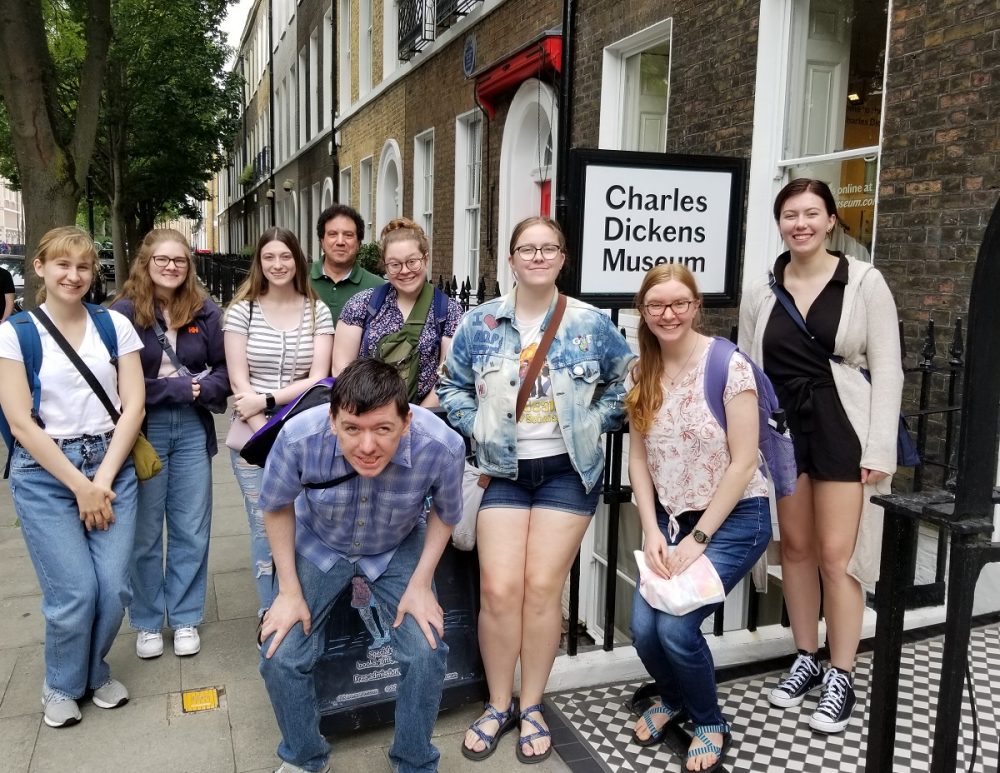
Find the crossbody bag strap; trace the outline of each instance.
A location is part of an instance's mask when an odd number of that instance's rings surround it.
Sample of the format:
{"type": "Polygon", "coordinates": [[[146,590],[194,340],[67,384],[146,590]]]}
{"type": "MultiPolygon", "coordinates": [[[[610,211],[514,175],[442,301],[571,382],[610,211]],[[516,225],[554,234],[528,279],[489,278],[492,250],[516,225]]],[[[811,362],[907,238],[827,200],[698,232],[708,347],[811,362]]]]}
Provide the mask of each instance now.
{"type": "Polygon", "coordinates": [[[769,285],[778,303],[782,306],[793,322],[826,357],[832,361],[839,364],[844,362],[844,358],[828,350],[807,327],[805,320],[795,304],[793,299],[786,289],[777,283],[773,273],[769,277],[769,285]]]}
{"type": "Polygon", "coordinates": [[[560,323],[566,307],[566,296],[559,293],[555,308],[525,375],[518,392],[516,406],[516,417],[515,421],[519,421],[528,400],[532,385],[540,372],[549,348],[560,323]]]}
{"type": "Polygon", "coordinates": [[[157,319],[154,316],[153,323],[153,329],[157,339],[168,358],[175,369],[180,372],[184,366],[180,362],[167,336],[165,331],[160,325],[157,319]]]}
{"type": "Polygon", "coordinates": [[[77,369],[102,403],[115,423],[120,419],[120,412],[116,409],[107,392],[90,369],[84,362],[42,308],[36,308],[30,312],[39,321],[77,369]]]}
{"type": "Polygon", "coordinates": [[[307,489],[327,489],[335,487],[359,475],[358,471],[352,469],[350,472],[333,479],[327,481],[314,483],[302,483],[303,487],[307,489]]]}

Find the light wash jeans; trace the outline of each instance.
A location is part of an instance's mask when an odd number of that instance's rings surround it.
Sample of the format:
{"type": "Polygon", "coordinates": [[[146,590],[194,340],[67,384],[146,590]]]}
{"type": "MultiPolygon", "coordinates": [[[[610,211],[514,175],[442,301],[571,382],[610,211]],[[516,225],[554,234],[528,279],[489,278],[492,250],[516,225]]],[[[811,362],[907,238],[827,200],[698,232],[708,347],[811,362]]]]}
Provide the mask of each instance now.
{"type": "MultiPolygon", "coordinates": [[[[326,574],[302,556],[296,555],[296,569],[312,618],[312,633],[306,637],[300,623],[293,627],[270,660],[263,656],[269,646],[270,638],[263,643],[260,667],[282,735],[277,755],[284,760],[310,771],[323,770],[330,747],[319,731],[319,714],[313,672],[325,642],[325,624],[333,603],[345,588],[349,588],[356,566],[342,558],[326,574]]],[[[438,647],[432,650],[415,620],[408,614],[399,628],[390,629],[392,649],[401,671],[396,700],[394,741],[389,751],[390,760],[397,773],[429,773],[437,770],[439,753],[430,740],[439,708],[449,647],[435,635],[438,647]]],[[[383,574],[369,583],[375,598],[387,609],[390,620],[395,618],[399,601],[408,584],[423,549],[425,526],[421,524],[403,541],[383,574]]]]}
{"type": "Polygon", "coordinates": [[[243,495],[248,518],[250,533],[250,557],[255,579],[259,603],[258,615],[262,615],[270,606],[276,593],[276,579],[274,575],[273,560],[269,543],[264,526],[263,514],[258,505],[264,469],[243,460],[239,453],[230,449],[231,462],[236,479],[243,495]]]}
{"type": "MultiPolygon", "coordinates": [[[[718,702],[713,658],[701,629],[702,622],[718,608],[719,604],[703,606],[683,616],[676,616],[652,608],[636,590],[634,596],[631,626],[634,646],[645,667],[654,680],[664,705],[674,709],[686,708],[695,725],[725,724],[718,702]]],[[[719,575],[727,594],[749,571],[766,548],[771,536],[770,508],[767,498],[758,497],[741,500],[712,537],[705,551],[719,575]]],[[[694,528],[699,516],[683,514],[677,518],[680,528],[677,543],[694,528]]],[[[668,543],[666,513],[657,511],[659,525],[668,543]]]]}
{"type": "MultiPolygon", "coordinates": [[[[106,530],[87,531],[81,519],[74,494],[40,465],[18,443],[12,451],[9,480],[14,506],[43,593],[42,610],[46,622],[45,645],[45,679],[49,692],[78,700],[87,690],[103,686],[110,677],[110,668],[105,660],[124,617],[124,610],[130,600],[128,565],[134,539],[137,481],[131,458],[127,459],[115,480],[113,509],[116,521],[106,530]]],[[[103,459],[109,440],[105,437],[89,436],[62,442],[62,451],[72,464],[92,479],[103,459]]]]}
{"type": "Polygon", "coordinates": [[[135,545],[131,564],[132,602],[129,608],[130,627],[137,630],[160,632],[165,620],[172,629],[200,625],[203,619],[206,589],[212,505],[211,461],[207,449],[204,427],[196,409],[188,405],[149,407],[147,411],[147,438],[155,448],[163,464],[162,472],[139,485],[135,545]],[[167,528],[166,565],[164,569],[163,527],[165,517],[167,528]]]}

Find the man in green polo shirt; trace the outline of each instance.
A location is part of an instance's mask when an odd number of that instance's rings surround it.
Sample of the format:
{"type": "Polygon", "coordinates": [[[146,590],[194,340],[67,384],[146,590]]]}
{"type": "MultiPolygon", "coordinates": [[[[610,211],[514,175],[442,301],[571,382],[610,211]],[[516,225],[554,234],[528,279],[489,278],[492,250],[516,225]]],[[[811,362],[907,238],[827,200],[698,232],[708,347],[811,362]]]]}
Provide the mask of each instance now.
{"type": "Polygon", "coordinates": [[[349,206],[335,203],[322,212],[317,221],[317,232],[324,258],[322,262],[313,263],[310,270],[311,284],[317,294],[328,306],[335,322],[339,318],[340,312],[347,300],[360,291],[382,285],[385,279],[360,267],[356,261],[360,245],[364,238],[364,221],[358,212],[349,206]]]}

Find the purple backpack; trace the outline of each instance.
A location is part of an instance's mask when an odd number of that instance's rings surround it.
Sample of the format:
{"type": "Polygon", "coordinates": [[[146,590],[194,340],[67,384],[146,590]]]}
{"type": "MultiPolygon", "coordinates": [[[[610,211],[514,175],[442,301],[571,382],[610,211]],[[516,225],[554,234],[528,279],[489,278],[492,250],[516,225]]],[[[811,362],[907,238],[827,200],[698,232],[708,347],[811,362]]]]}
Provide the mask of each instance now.
{"type": "MultiPolygon", "coordinates": [[[[787,427],[784,410],[780,406],[770,379],[749,357],[744,355],[755,377],[759,417],[759,449],[763,459],[762,472],[773,482],[776,499],[792,494],[795,489],[797,474],[793,443],[787,427]]],[[[720,337],[715,337],[709,352],[705,375],[705,396],[712,415],[726,431],[727,423],[723,399],[731,358],[740,349],[732,342],[720,337]]]]}
{"type": "Polygon", "coordinates": [[[311,386],[297,398],[284,406],[280,406],[263,427],[253,434],[239,453],[244,460],[260,467],[264,467],[269,453],[280,431],[288,420],[308,409],[329,402],[332,388],[335,378],[327,376],[311,386]]]}

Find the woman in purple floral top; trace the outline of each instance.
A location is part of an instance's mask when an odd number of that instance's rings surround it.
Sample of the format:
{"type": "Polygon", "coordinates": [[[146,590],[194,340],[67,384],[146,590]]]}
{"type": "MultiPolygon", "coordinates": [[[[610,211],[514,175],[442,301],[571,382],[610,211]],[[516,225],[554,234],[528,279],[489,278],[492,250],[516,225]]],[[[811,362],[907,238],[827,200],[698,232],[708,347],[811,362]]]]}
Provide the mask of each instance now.
{"type": "MultiPolygon", "coordinates": [[[[380,243],[383,264],[390,287],[384,303],[371,320],[367,320],[368,334],[364,336],[368,306],[376,289],[365,290],[354,295],[344,306],[337,323],[333,353],[333,375],[337,374],[358,357],[374,357],[380,340],[387,335],[400,331],[427,283],[427,264],[429,244],[426,234],[418,224],[408,218],[396,218],[386,225],[382,232],[380,243]]],[[[462,309],[455,300],[450,300],[442,337],[437,336],[438,326],[432,302],[418,342],[419,370],[416,391],[411,401],[427,408],[439,405],[434,389],[437,382],[437,369],[447,356],[451,341],[462,315],[462,309]]]]}

